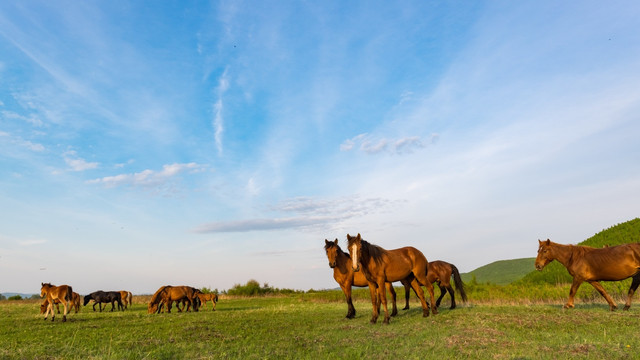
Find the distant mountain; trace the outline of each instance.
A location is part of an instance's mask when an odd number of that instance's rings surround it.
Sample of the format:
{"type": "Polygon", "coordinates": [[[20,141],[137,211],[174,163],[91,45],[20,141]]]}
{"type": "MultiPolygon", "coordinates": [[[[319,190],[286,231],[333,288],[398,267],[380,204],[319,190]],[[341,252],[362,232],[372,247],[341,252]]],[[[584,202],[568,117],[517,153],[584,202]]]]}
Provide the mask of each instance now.
{"type": "Polygon", "coordinates": [[[535,258],[520,258],[522,259],[504,260],[498,261],[485,265],[470,272],[461,274],[462,280],[466,283],[470,282],[474,276],[478,283],[490,283],[500,285],[506,285],[522,278],[533,270],[535,258]]]}

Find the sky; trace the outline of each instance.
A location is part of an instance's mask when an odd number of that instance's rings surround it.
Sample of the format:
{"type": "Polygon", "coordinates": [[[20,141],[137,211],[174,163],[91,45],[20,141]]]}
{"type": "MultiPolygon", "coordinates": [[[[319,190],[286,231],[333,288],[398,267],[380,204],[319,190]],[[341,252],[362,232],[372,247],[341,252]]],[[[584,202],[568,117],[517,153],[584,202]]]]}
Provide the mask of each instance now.
{"type": "Polygon", "coordinates": [[[346,235],[360,233],[366,241],[390,249],[413,245],[429,259],[453,262],[463,273],[498,260],[535,257],[539,239],[575,244],[613,225],[640,217],[640,4],[633,1],[608,2],[504,1],[209,1],[28,1],[0,1],[0,292],[38,293],[42,282],[71,285],[81,295],[97,290],[126,290],[145,295],[164,285],[188,285],[223,290],[253,279],[273,287],[303,290],[337,288],[324,251],[324,241],[337,239],[346,251],[346,235]]]}

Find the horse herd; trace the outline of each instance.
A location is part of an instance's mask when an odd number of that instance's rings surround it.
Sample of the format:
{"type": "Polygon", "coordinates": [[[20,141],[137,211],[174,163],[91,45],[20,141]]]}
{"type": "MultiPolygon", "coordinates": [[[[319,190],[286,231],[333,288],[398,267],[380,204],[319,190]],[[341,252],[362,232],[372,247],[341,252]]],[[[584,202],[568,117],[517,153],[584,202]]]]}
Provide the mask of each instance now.
{"type": "MultiPolygon", "coordinates": [[[[148,313],[160,313],[165,305],[169,314],[174,301],[179,312],[183,310],[186,303],[186,312],[191,308],[197,312],[201,306],[206,306],[206,301],[211,301],[213,311],[218,301],[218,295],[211,293],[204,293],[200,290],[189,286],[161,286],[152,297],[148,307],[148,313]],[[183,308],[179,308],[182,303],[183,308]]],[[[45,298],[44,302],[40,305],[40,312],[45,314],[45,321],[50,312],[52,316],[50,320],[54,321],[55,317],[54,304],[58,313],[60,313],[59,305],[62,303],[64,308],[63,319],[65,323],[68,310],[75,309],[76,314],[80,308],[80,295],[72,290],[71,286],[67,285],[55,286],[49,283],[41,283],[41,297],[45,298]]],[[[99,290],[84,296],[83,306],[86,306],[90,301],[94,300],[93,309],[94,312],[96,304],[101,313],[110,302],[112,306],[110,311],[114,311],[116,302],[118,310],[123,311],[132,303],[132,293],[128,291],[105,291],[99,290]]]]}
{"type": "MultiPolygon", "coordinates": [[[[455,308],[454,292],[449,283],[450,277],[453,276],[456,287],[460,292],[463,302],[467,300],[463,284],[457,269],[454,265],[440,261],[428,262],[423,253],[411,246],[392,250],[388,250],[363,240],[360,234],[353,236],[347,234],[348,254],[341,250],[338,244],[338,239],[332,242],[325,239],[325,249],[329,262],[329,266],[334,269],[334,278],[340,285],[345,295],[348,307],[347,318],[354,318],[355,312],[351,298],[351,286],[369,287],[372,305],[372,313],[371,324],[376,323],[382,304],[385,314],[384,323],[389,323],[390,317],[387,306],[386,289],[392,294],[393,308],[391,316],[397,315],[396,295],[391,282],[400,281],[405,287],[406,310],[408,306],[408,300],[411,286],[421,302],[424,317],[429,316],[429,310],[435,315],[443,295],[448,291],[451,297],[451,309],[455,308]],[[440,286],[441,296],[434,302],[433,282],[440,286]],[[421,286],[425,286],[430,296],[431,308],[425,298],[421,286]]],[[[558,244],[548,240],[539,242],[538,254],[535,263],[535,268],[540,271],[550,262],[556,260],[562,264],[573,278],[568,300],[563,308],[574,308],[574,296],[582,282],[589,282],[607,301],[612,312],[618,307],[598,281],[617,281],[633,278],[628,292],[624,310],[630,309],[633,295],[640,285],[640,243],[634,243],[598,248],[587,246],[558,244]]]]}
{"type": "MultiPolygon", "coordinates": [[[[354,318],[356,312],[352,302],[351,287],[369,287],[372,305],[371,324],[376,323],[382,304],[385,314],[384,323],[389,323],[390,317],[397,315],[396,296],[392,283],[399,281],[404,285],[406,304],[404,309],[409,309],[410,287],[421,301],[424,318],[431,312],[435,315],[442,299],[447,291],[451,297],[451,310],[456,307],[454,291],[450,283],[451,276],[464,302],[468,300],[457,268],[452,264],[442,261],[428,262],[423,253],[411,246],[390,250],[368,243],[358,233],[356,237],[347,234],[348,254],[338,246],[338,238],[333,241],[325,240],[325,250],[334,278],[344,293],[348,308],[346,318],[354,318]],[[386,295],[387,289],[392,296],[393,310],[389,315],[386,295]],[[433,282],[438,284],[441,290],[440,297],[435,302],[433,282]],[[422,285],[429,291],[430,303],[426,301],[422,285]]],[[[589,282],[607,301],[612,312],[617,306],[598,281],[617,281],[633,278],[623,310],[630,308],[633,295],[640,285],[640,242],[600,248],[587,246],[558,244],[548,240],[539,242],[538,253],[535,262],[535,268],[540,271],[549,263],[556,260],[562,264],[573,278],[568,300],[563,308],[573,308],[575,295],[582,282],[589,282]]],[[[207,301],[211,301],[214,309],[219,297],[214,294],[205,294],[198,289],[188,286],[162,286],[153,295],[148,305],[148,313],[160,313],[164,307],[169,314],[174,302],[179,311],[192,309],[196,311],[207,301]]],[[[77,314],[80,306],[80,297],[69,285],[54,286],[48,283],[41,283],[41,297],[47,297],[41,306],[41,313],[45,311],[45,321],[51,311],[53,322],[55,315],[53,306],[62,303],[64,307],[63,321],[66,321],[68,307],[74,307],[77,314]]],[[[112,303],[112,312],[117,301],[119,310],[123,310],[133,301],[129,291],[112,292],[97,291],[84,297],[85,307],[92,299],[102,312],[102,303],[112,303]]]]}

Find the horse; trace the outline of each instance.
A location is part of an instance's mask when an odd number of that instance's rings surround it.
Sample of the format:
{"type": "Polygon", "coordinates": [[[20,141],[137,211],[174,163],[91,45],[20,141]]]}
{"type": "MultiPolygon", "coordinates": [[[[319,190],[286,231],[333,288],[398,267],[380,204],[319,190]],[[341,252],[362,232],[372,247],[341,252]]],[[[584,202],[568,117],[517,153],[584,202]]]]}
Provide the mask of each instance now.
{"type": "Polygon", "coordinates": [[[598,281],[619,281],[632,277],[632,281],[624,308],[626,310],[630,309],[632,297],[640,284],[640,243],[635,243],[599,248],[577,245],[564,245],[552,242],[548,238],[545,242],[539,240],[538,254],[535,263],[535,268],[540,271],[549,263],[556,260],[562,264],[573,278],[567,303],[563,306],[565,309],[574,308],[574,297],[580,285],[585,281],[591,284],[606,300],[610,307],[610,311],[614,311],[617,306],[598,281]]]}
{"type": "Polygon", "coordinates": [[[132,293],[128,291],[123,290],[118,292],[121,294],[121,299],[125,310],[126,309],[128,308],[128,305],[132,304],[132,293]]]}
{"type": "MultiPolygon", "coordinates": [[[[352,286],[361,287],[369,286],[367,280],[362,272],[354,272],[350,265],[351,261],[350,255],[342,250],[338,244],[338,239],[332,242],[325,239],[325,251],[329,261],[329,265],[333,270],[333,276],[335,280],[340,286],[345,296],[348,307],[346,318],[351,319],[355,317],[356,311],[353,305],[352,298],[352,286]]],[[[390,294],[391,292],[393,308],[391,316],[397,316],[396,293],[391,283],[387,282],[385,285],[390,294]]],[[[409,305],[410,279],[402,279],[401,281],[405,289],[406,299],[406,304],[404,309],[408,309],[409,305]]]]}
{"type": "Polygon", "coordinates": [[[94,300],[93,311],[95,311],[96,303],[99,307],[99,311],[102,312],[103,308],[101,303],[105,303],[105,309],[107,303],[111,303],[112,307],[110,311],[114,311],[116,301],[118,305],[118,310],[124,311],[124,307],[121,300],[121,296],[120,292],[116,291],[104,291],[100,290],[87,295],[84,298],[84,307],[90,302],[88,301],[94,300]]]}
{"type": "MultiPolygon", "coordinates": [[[[80,308],[80,297],[78,293],[74,292],[72,292],[72,298],[70,302],[70,309],[74,309],[76,314],[78,312],[80,308]]],[[[48,307],[49,302],[46,298],[43,303],[40,306],[40,314],[44,314],[48,307]]],[[[59,308],[60,300],[58,299],[57,298],[54,302],[56,306],[58,313],[60,312],[59,308]]]]}
{"type": "Polygon", "coordinates": [[[214,293],[204,293],[200,292],[197,294],[197,298],[198,296],[200,302],[200,306],[202,306],[206,308],[206,305],[207,301],[211,301],[212,305],[212,311],[215,311],[215,308],[218,301],[218,295],[214,293]]]}
{"type": "Polygon", "coordinates": [[[427,279],[427,270],[428,262],[423,253],[412,247],[404,247],[399,249],[387,250],[363,240],[359,234],[353,237],[347,234],[348,246],[354,272],[362,270],[368,282],[373,308],[373,313],[370,322],[375,324],[379,315],[377,303],[379,297],[385,312],[384,324],[388,324],[390,320],[386,299],[385,282],[399,281],[408,277],[413,274],[411,285],[421,302],[423,310],[423,317],[429,316],[429,305],[426,301],[421,285],[426,287],[430,294],[431,304],[431,311],[435,316],[437,312],[435,305],[433,286],[427,279]]]}
{"type": "Polygon", "coordinates": [[[455,309],[456,307],[454,291],[450,282],[452,275],[454,280],[455,286],[459,292],[463,302],[467,302],[467,298],[463,283],[458,270],[456,266],[444,261],[437,260],[435,261],[429,262],[428,266],[427,279],[430,283],[437,283],[441,292],[440,297],[437,299],[435,307],[439,307],[441,301],[447,292],[448,292],[451,298],[451,302],[450,309],[455,309]]]}
{"type": "MultiPolygon", "coordinates": [[[[198,311],[199,300],[194,302],[194,297],[197,298],[196,292],[200,290],[187,286],[162,286],[153,295],[148,305],[148,313],[160,313],[165,305],[167,306],[167,312],[171,313],[172,302],[185,300],[186,304],[186,311],[189,311],[190,306],[193,305],[194,311],[198,311]]],[[[181,310],[178,306],[178,310],[181,311],[181,310]]]]}
{"type": "Polygon", "coordinates": [[[68,305],[72,298],[72,287],[68,285],[55,286],[49,283],[41,283],[41,297],[47,297],[48,303],[47,309],[44,320],[46,320],[50,311],[52,315],[52,321],[54,321],[55,315],[54,311],[53,306],[56,300],[58,300],[63,303],[64,310],[62,322],[66,322],[66,316],[68,312],[68,305]]]}

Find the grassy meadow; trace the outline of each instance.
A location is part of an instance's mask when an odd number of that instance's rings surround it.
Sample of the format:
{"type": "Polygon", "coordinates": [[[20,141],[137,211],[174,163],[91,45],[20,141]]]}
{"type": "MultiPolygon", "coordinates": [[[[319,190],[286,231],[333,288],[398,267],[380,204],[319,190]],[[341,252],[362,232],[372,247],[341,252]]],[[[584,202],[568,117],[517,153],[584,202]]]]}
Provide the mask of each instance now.
{"type": "MultiPolygon", "coordinates": [[[[640,356],[640,339],[636,336],[640,317],[640,303],[629,311],[610,312],[604,302],[577,303],[576,310],[562,310],[561,303],[473,301],[454,310],[449,310],[447,296],[438,315],[423,318],[419,303],[413,298],[411,310],[402,311],[388,325],[368,323],[372,309],[365,293],[356,294],[356,319],[345,320],[346,309],[340,290],[319,293],[272,297],[236,298],[221,298],[215,312],[209,309],[194,313],[148,314],[142,298],[125,312],[93,312],[90,305],[69,316],[65,324],[58,315],[55,322],[45,321],[38,311],[39,301],[0,301],[0,359],[204,359],[233,358],[266,359],[279,358],[300,359],[423,358],[427,357],[484,359],[633,358],[640,356]]],[[[403,295],[399,292],[400,302],[404,304],[403,295]]]]}

